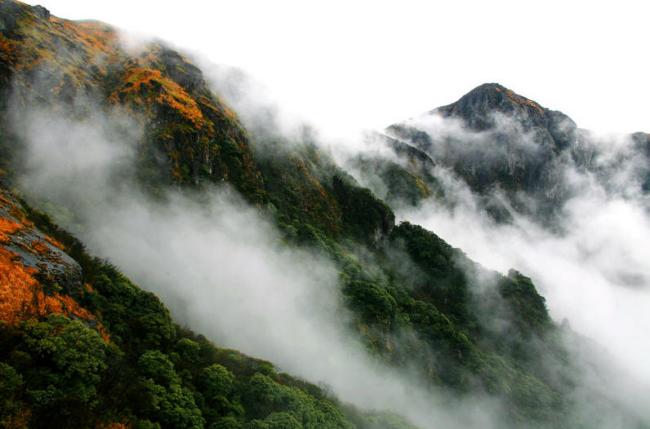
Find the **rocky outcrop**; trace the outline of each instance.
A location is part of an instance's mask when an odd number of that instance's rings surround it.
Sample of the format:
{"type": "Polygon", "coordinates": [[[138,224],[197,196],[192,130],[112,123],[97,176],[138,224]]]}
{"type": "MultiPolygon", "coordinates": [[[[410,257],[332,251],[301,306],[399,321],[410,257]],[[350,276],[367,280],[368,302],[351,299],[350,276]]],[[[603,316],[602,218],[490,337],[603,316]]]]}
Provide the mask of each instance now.
{"type": "Polygon", "coordinates": [[[78,303],[85,293],[85,287],[82,283],[82,271],[78,263],[67,254],[62,244],[38,229],[34,225],[27,217],[22,205],[16,197],[5,189],[0,189],[0,321],[12,325],[34,317],[42,317],[52,314],[62,314],[85,321],[95,327],[95,316],[78,303]]]}

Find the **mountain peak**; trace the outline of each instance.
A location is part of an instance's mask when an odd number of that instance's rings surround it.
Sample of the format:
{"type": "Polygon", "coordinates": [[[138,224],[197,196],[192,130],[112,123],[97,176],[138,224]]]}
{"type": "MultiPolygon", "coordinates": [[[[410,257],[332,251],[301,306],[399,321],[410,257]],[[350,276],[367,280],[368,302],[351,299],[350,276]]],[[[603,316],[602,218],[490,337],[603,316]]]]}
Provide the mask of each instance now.
{"type": "Polygon", "coordinates": [[[495,82],[490,83],[484,83],[476,87],[467,93],[466,96],[475,93],[499,93],[507,91],[512,91],[500,84],[495,82]]]}
{"type": "Polygon", "coordinates": [[[430,113],[439,113],[446,117],[458,117],[464,120],[472,128],[479,130],[491,128],[493,124],[492,115],[497,112],[509,115],[516,115],[529,120],[535,125],[542,125],[546,122],[545,118],[547,110],[537,103],[497,83],[485,83],[473,89],[458,100],[452,104],[435,109],[430,113]]]}
{"type": "Polygon", "coordinates": [[[41,18],[44,19],[49,19],[51,15],[49,10],[41,5],[37,5],[33,7],[34,12],[41,18]]]}

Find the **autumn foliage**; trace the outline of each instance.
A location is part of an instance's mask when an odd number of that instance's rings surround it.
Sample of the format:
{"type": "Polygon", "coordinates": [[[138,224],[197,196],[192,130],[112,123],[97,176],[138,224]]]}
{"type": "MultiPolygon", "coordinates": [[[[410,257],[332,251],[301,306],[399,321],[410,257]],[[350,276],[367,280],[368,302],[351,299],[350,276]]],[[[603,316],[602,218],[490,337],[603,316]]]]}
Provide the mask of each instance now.
{"type": "MultiPolygon", "coordinates": [[[[88,321],[96,319],[92,314],[77,303],[72,297],[51,288],[45,288],[39,279],[40,267],[45,267],[50,263],[58,263],[60,256],[54,253],[57,248],[62,249],[63,245],[54,239],[33,229],[33,224],[27,220],[16,202],[3,195],[0,199],[0,204],[4,211],[15,214],[19,221],[6,215],[0,215],[0,321],[14,326],[30,318],[41,318],[51,314],[59,314],[88,321]],[[37,266],[26,266],[22,257],[11,248],[19,249],[23,252],[31,254],[38,261],[37,266]]],[[[107,338],[100,328],[100,333],[107,338]]]]}
{"type": "Polygon", "coordinates": [[[0,248],[0,320],[13,326],[23,320],[33,317],[43,317],[49,314],[61,314],[86,320],[94,319],[93,315],[78,304],[72,297],[55,292],[51,294],[46,293],[40,283],[34,278],[38,270],[34,268],[24,266],[16,254],[4,248],[0,248]]]}
{"type": "Polygon", "coordinates": [[[0,217],[0,243],[6,243],[9,239],[9,235],[14,233],[16,231],[21,228],[20,224],[8,218],[0,217]]]}
{"type": "Polygon", "coordinates": [[[124,78],[125,83],[121,89],[112,97],[115,102],[117,99],[132,96],[137,103],[147,102],[149,97],[153,98],[157,103],[167,106],[179,113],[179,115],[192,123],[195,127],[202,128],[208,125],[197,103],[182,87],[172,80],[164,76],[160,70],[138,66],[128,70],[124,78]]]}

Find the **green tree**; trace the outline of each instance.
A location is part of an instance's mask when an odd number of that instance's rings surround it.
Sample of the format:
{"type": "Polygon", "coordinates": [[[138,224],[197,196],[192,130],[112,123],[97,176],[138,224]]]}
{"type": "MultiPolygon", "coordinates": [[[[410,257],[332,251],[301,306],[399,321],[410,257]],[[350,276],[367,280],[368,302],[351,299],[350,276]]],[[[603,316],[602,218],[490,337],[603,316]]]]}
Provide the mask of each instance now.
{"type": "Polygon", "coordinates": [[[173,364],[167,355],[157,350],[151,350],[144,353],[138,360],[138,367],[141,373],[140,384],[144,393],[143,411],[154,421],[159,421],[162,428],[195,429],[202,429],[205,423],[200,410],[197,406],[192,392],[181,384],[180,378],[175,371],[173,364]]]}
{"type": "Polygon", "coordinates": [[[202,392],[206,400],[210,401],[215,400],[220,397],[227,397],[231,393],[234,381],[234,377],[228,369],[219,364],[215,363],[203,370],[201,376],[202,392]]]}
{"type": "Polygon", "coordinates": [[[106,345],[98,333],[78,320],[73,321],[63,316],[53,315],[41,322],[30,320],[24,324],[24,342],[27,350],[35,360],[39,366],[31,371],[27,392],[36,406],[42,407],[59,406],[66,402],[68,407],[93,405],[96,398],[97,386],[101,379],[101,375],[105,368],[106,345]]]}
{"type": "Polygon", "coordinates": [[[18,399],[23,386],[23,378],[13,367],[7,364],[0,362],[0,427],[9,427],[11,421],[14,416],[24,405],[18,399]]]}

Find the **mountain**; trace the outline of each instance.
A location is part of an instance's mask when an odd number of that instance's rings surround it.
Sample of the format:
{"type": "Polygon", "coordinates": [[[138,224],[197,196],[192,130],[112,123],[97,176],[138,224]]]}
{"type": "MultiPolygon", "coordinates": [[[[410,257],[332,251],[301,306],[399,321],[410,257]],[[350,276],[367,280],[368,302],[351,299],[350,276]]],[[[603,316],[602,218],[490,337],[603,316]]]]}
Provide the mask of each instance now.
{"type": "MultiPolygon", "coordinates": [[[[514,270],[504,275],[485,269],[432,232],[408,222],[396,223],[392,202],[401,197],[414,204],[430,197],[448,199],[431,170],[441,166],[452,169],[479,193],[498,185],[513,195],[520,191],[545,198],[551,213],[564,192],[553,166],[575,148],[574,135],[579,132],[564,115],[546,109],[497,85],[481,86],[454,104],[429,113],[468,122],[468,133],[491,137],[483,150],[456,148],[457,138],[446,135],[442,143],[412,125],[392,125],[385,135],[374,136],[409,162],[363,158],[358,163],[388,179],[387,202],[357,181],[307,133],[299,138],[249,132],[233,109],[208,86],[202,72],[189,58],[156,41],[134,51],[124,48],[117,31],[102,22],[61,20],[41,7],[0,0],[0,148],[2,175],[0,316],[1,425],[6,427],[263,428],[411,428],[407,421],[384,410],[369,411],[341,402],[332,392],[278,371],[272,364],[218,346],[174,322],[170,312],[157,297],[134,284],[116,266],[92,256],[80,241],[62,228],[68,228],[81,237],[91,237],[94,224],[80,216],[84,206],[101,203],[64,186],[51,194],[26,185],[35,143],[56,132],[54,127],[33,133],[33,124],[20,123],[34,112],[66,118],[66,124],[101,115],[125,114],[138,131],[104,120],[116,145],[132,137],[137,141],[128,153],[133,166],[106,178],[114,197],[137,189],[138,198],[161,202],[172,201],[175,194],[206,199],[216,189],[231,189],[280,231],[282,251],[300,249],[324,256],[337,273],[340,300],[351,316],[344,326],[375,362],[413,375],[426,390],[446,392],[449,403],[480,394],[503,404],[503,425],[510,427],[590,427],[599,417],[592,411],[605,406],[624,421],[636,422],[620,405],[595,394],[585,410],[576,398],[582,391],[580,376],[590,370],[566,346],[562,338],[578,336],[554,321],[530,278],[514,270]],[[515,115],[514,136],[492,128],[501,115],[515,115]],[[519,146],[523,134],[542,146],[533,156],[519,146]],[[492,157],[495,144],[507,147],[508,158],[492,157]],[[467,163],[466,151],[478,158],[467,163]]],[[[648,136],[636,135],[637,145],[648,153],[648,136]]],[[[76,179],[90,182],[99,172],[90,164],[90,174],[76,179]]],[[[237,284],[217,284],[213,287],[236,290],[237,284]]],[[[193,284],[177,284],[179,295],[193,284]]],[[[111,212],[111,197],[100,206],[111,212]]],[[[79,144],[92,145],[91,137],[79,144]]],[[[156,285],[141,284],[148,291],[156,285]]]]}
{"type": "Polygon", "coordinates": [[[202,427],[208,423],[221,427],[240,427],[240,420],[250,420],[255,427],[324,427],[351,428],[360,423],[372,427],[372,419],[381,419],[345,408],[317,387],[278,372],[270,363],[245,356],[235,351],[217,348],[202,336],[197,336],[172,322],[168,311],[153,294],[142,291],[108,263],[89,256],[80,242],[51,223],[47,216],[32,209],[6,190],[2,190],[0,216],[2,231],[0,284],[2,325],[0,361],[3,427],[202,427]]]}
{"type": "Polygon", "coordinates": [[[103,106],[120,104],[133,113],[137,112],[147,119],[145,131],[152,145],[144,146],[139,155],[143,178],[152,183],[198,184],[204,181],[228,180],[253,199],[261,186],[259,173],[254,170],[246,135],[234,114],[208,89],[200,71],[179,54],[155,42],[135,56],[126,53],[115,30],[104,24],[92,21],[74,23],[51,16],[42,9],[32,9],[15,2],[2,2],[2,42],[4,94],[3,100],[7,103],[9,90],[18,106],[33,103],[76,103],[80,110],[84,110],[82,99],[98,99],[103,106]]]}
{"type": "Polygon", "coordinates": [[[550,110],[498,84],[491,83],[478,86],[452,104],[435,109],[416,118],[386,128],[387,135],[415,148],[431,158],[438,165],[448,169],[461,178],[471,190],[481,196],[485,207],[495,219],[509,221],[516,215],[526,215],[546,225],[556,223],[566,202],[581,191],[580,183],[572,181],[571,170],[590,173],[613,194],[647,193],[650,174],[650,161],[643,143],[649,135],[640,133],[627,136],[601,137],[577,127],[574,121],[561,112],[550,110]],[[634,189],[622,189],[616,177],[624,172],[631,175],[635,183],[634,189]],[[625,140],[616,153],[610,153],[616,145],[602,145],[602,140],[625,140]]]}

